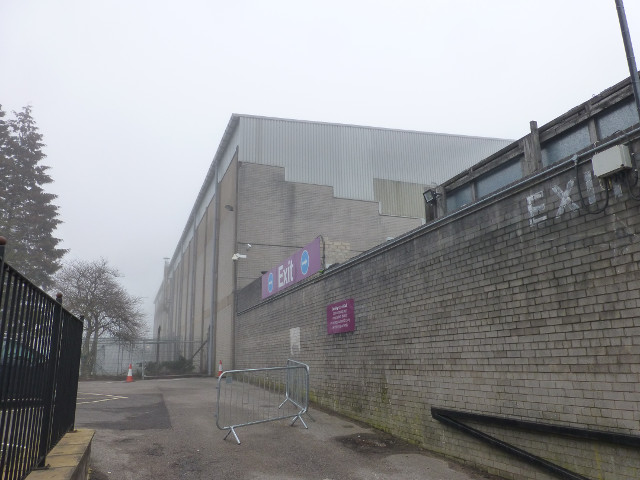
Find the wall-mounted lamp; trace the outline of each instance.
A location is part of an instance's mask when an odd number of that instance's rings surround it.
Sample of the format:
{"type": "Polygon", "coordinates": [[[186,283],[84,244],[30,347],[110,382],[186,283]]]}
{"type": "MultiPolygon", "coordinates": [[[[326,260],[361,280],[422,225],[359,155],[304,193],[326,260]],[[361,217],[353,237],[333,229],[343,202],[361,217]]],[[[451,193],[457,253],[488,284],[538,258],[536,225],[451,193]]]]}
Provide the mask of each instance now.
{"type": "Polygon", "coordinates": [[[247,257],[248,256],[243,254],[237,253],[236,253],[232,256],[232,260],[235,261],[239,260],[240,259],[246,259],[247,257]]]}
{"type": "Polygon", "coordinates": [[[234,210],[233,206],[232,206],[228,204],[227,204],[223,207],[227,210],[230,211],[234,211],[234,210]]]}
{"type": "Polygon", "coordinates": [[[442,196],[442,194],[433,189],[429,189],[423,192],[423,194],[424,200],[426,204],[428,204],[432,205],[436,203],[438,197],[442,196]]]}

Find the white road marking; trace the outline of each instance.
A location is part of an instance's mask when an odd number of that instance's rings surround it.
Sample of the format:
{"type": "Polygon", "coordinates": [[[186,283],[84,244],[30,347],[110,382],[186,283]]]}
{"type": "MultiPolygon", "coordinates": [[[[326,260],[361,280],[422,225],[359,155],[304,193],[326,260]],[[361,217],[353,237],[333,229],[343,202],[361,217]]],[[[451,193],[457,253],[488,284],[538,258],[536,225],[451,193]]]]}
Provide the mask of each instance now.
{"type": "Polygon", "coordinates": [[[104,402],[109,401],[121,399],[126,399],[129,397],[124,396],[104,394],[94,393],[78,393],[78,399],[77,404],[84,404],[104,402]],[[91,400],[85,399],[81,397],[88,395],[103,397],[107,397],[101,399],[91,400]]]}

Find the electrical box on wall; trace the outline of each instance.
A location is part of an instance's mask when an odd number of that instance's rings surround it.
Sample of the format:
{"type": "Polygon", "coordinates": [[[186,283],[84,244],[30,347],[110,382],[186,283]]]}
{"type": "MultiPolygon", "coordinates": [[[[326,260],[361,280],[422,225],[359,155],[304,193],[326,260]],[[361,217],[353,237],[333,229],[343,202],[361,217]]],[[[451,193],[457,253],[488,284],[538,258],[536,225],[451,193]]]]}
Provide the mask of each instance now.
{"type": "Polygon", "coordinates": [[[601,178],[607,177],[622,170],[632,168],[631,158],[628,146],[626,145],[617,145],[593,156],[592,161],[592,166],[594,174],[598,177],[601,178]]]}

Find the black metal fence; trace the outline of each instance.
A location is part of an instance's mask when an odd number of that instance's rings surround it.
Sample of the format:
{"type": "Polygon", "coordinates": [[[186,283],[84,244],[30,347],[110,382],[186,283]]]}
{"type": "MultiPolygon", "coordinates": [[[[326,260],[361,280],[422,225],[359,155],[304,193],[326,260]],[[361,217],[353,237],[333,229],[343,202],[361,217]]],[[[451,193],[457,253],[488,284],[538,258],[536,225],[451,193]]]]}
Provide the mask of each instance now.
{"type": "Polygon", "coordinates": [[[0,336],[1,340],[0,363],[0,478],[7,480],[21,479],[32,469],[45,466],[46,455],[66,433],[74,429],[76,400],[83,325],[81,321],[62,308],[60,295],[55,300],[30,282],[4,261],[4,239],[0,239],[0,336]]]}

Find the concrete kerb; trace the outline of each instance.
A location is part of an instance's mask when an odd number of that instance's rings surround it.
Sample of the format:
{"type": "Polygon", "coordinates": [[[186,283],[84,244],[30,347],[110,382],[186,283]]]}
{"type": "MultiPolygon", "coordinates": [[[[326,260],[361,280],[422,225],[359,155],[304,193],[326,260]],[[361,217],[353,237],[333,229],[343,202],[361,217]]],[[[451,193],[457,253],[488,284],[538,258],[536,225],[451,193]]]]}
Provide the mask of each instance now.
{"type": "Polygon", "coordinates": [[[81,429],[67,433],[63,437],[47,456],[46,461],[46,468],[39,470],[32,471],[26,478],[26,480],[84,480],[88,479],[91,444],[95,431],[87,429],[81,429]]]}

